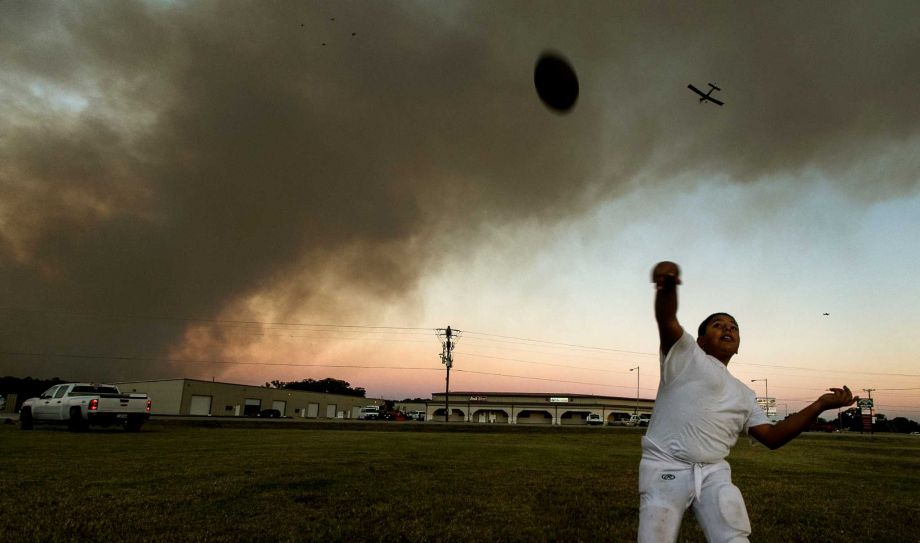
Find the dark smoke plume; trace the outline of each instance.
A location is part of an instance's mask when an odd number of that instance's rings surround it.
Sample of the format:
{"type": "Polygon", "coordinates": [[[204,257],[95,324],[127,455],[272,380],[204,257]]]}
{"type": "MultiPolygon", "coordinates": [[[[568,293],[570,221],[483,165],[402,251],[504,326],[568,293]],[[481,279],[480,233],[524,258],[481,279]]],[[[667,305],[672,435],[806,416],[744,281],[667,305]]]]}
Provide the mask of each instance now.
{"type": "Polygon", "coordinates": [[[908,2],[811,4],[511,3],[218,2],[140,3],[0,3],[0,323],[0,373],[125,378],[190,375],[196,371],[158,360],[177,352],[218,359],[236,345],[256,340],[231,328],[187,319],[276,320],[315,318],[326,321],[367,322],[377,308],[410,295],[419,278],[443,263],[445,241],[461,236],[467,253],[491,230],[527,221],[555,223],[632,189],[635,183],[684,176],[749,182],[774,177],[812,175],[830,177],[857,197],[880,199],[917,187],[920,42],[917,4],[908,2]],[[561,118],[542,107],[532,87],[533,62],[546,47],[563,50],[580,73],[582,93],[573,113],[561,118]],[[697,103],[685,85],[713,81],[723,88],[724,109],[697,103]],[[210,329],[204,341],[188,339],[199,329],[210,329]],[[56,359],[47,353],[103,358],[56,359]]]}

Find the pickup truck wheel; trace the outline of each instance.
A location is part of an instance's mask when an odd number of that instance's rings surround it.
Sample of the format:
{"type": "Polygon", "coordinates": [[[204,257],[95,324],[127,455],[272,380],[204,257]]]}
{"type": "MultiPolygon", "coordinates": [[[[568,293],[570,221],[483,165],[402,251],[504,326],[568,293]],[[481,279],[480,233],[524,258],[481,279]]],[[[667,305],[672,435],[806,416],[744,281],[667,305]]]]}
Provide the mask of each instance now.
{"type": "Polygon", "coordinates": [[[26,408],[21,410],[20,417],[20,426],[21,430],[33,430],[33,420],[30,408],[26,408]]]}
{"type": "Polygon", "coordinates": [[[73,407],[70,411],[70,417],[68,421],[68,428],[70,431],[77,432],[84,430],[86,428],[86,424],[82,417],[81,412],[79,407],[73,407]]]}

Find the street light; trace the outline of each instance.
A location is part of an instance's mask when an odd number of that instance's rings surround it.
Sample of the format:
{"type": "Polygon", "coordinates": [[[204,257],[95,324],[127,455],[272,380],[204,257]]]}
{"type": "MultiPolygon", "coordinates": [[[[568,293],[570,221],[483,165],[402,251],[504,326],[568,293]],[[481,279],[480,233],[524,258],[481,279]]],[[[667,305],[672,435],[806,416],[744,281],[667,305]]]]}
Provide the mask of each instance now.
{"type": "Polygon", "coordinates": [[[768,389],[768,379],[764,378],[765,379],[752,379],[751,382],[755,382],[762,381],[765,383],[765,398],[769,398],[768,389]]]}
{"type": "Polygon", "coordinates": [[[636,403],[636,407],[634,413],[636,415],[638,415],[639,397],[639,383],[640,375],[639,366],[630,369],[630,372],[631,371],[635,370],[637,374],[637,386],[636,403]]]}

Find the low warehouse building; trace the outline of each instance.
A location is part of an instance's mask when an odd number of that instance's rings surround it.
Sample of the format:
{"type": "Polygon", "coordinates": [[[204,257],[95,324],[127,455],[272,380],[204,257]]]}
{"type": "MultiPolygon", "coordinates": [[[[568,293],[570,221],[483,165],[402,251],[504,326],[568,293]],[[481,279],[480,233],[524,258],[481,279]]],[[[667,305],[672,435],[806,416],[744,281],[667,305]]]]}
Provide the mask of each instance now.
{"type": "Polygon", "coordinates": [[[151,415],[203,416],[257,416],[265,410],[277,410],[278,416],[315,419],[344,419],[357,418],[361,408],[367,405],[384,405],[384,400],[342,395],[273,388],[191,379],[170,379],[116,383],[122,392],[147,393],[152,401],[151,415]]]}
{"type": "Polygon", "coordinates": [[[620,397],[572,394],[487,392],[450,392],[445,406],[445,393],[432,393],[432,400],[427,404],[426,421],[445,421],[446,408],[450,409],[449,421],[482,423],[552,425],[587,425],[589,415],[596,415],[595,420],[604,425],[628,424],[635,414],[647,421],[654,407],[654,400],[620,397]]]}

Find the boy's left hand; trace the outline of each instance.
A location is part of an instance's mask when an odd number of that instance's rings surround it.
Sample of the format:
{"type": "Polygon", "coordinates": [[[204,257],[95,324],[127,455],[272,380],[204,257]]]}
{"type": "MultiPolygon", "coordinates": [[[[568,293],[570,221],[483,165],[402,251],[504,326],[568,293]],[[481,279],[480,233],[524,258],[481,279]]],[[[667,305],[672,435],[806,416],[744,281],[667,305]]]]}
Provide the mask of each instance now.
{"type": "Polygon", "coordinates": [[[853,396],[849,388],[845,384],[843,388],[830,388],[830,392],[822,395],[818,400],[824,408],[825,410],[845,407],[853,404],[853,403],[860,398],[853,396]]]}

